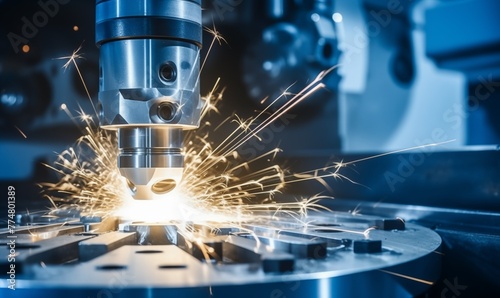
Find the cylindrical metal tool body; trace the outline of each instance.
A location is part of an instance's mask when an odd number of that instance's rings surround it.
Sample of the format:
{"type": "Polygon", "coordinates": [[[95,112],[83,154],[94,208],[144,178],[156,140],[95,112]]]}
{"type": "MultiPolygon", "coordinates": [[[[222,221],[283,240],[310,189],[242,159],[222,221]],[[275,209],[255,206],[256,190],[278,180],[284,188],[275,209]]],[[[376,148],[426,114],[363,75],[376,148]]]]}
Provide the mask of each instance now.
{"type": "Polygon", "coordinates": [[[133,184],[144,189],[137,198],[148,199],[155,194],[146,194],[146,189],[165,179],[173,179],[178,183],[183,170],[182,141],[182,130],[198,128],[202,106],[199,89],[199,69],[201,38],[201,0],[96,0],[96,42],[100,49],[100,87],[99,98],[101,127],[108,129],[117,129],[119,150],[118,165],[122,174],[133,184]]]}

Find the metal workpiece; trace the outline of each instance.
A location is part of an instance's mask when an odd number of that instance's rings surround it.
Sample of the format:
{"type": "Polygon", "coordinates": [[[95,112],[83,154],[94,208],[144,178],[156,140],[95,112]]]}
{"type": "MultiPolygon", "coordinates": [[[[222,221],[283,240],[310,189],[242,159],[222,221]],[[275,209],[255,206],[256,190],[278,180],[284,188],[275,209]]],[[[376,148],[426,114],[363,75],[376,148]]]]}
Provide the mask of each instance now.
{"type": "MultiPolygon", "coordinates": [[[[27,226],[21,227],[16,230],[16,236],[19,237],[25,236],[33,240],[42,239],[48,239],[53,238],[58,236],[67,235],[71,234],[84,232],[84,228],[81,224],[79,225],[71,225],[77,221],[73,222],[65,223],[49,224],[33,226],[27,226]]],[[[6,238],[10,235],[9,231],[5,230],[6,231],[0,231],[0,239],[6,238]]]]}
{"type": "Polygon", "coordinates": [[[118,165],[122,175],[128,180],[134,199],[155,199],[172,190],[179,182],[182,177],[183,169],[182,131],[194,129],[199,126],[203,102],[200,96],[199,74],[200,70],[200,54],[202,30],[201,23],[201,1],[145,0],[135,1],[114,0],[96,2],[96,43],[100,49],[99,113],[101,128],[118,130],[118,146],[119,154],[118,165]]]}
{"type": "Polygon", "coordinates": [[[258,243],[256,239],[243,237],[239,237],[234,235],[227,238],[223,245],[224,258],[231,260],[229,261],[244,263],[256,263],[262,266],[263,273],[278,273],[291,272],[294,270],[295,260],[294,256],[279,249],[262,243],[258,243]]]}
{"type": "Polygon", "coordinates": [[[79,242],[79,261],[87,261],[109,252],[124,245],[132,245],[137,244],[137,237],[136,233],[110,232],[111,233],[106,233],[87,240],[79,242]]]}
{"type": "Polygon", "coordinates": [[[380,240],[363,239],[361,240],[357,240],[353,242],[353,252],[356,253],[378,253],[382,252],[382,241],[380,240]]]}
{"type": "Polygon", "coordinates": [[[327,241],[317,237],[313,239],[308,239],[285,235],[278,235],[275,237],[257,235],[258,240],[267,245],[269,245],[281,251],[289,253],[298,258],[322,259],[326,258],[327,254],[327,241]]]}
{"type": "Polygon", "coordinates": [[[394,218],[396,219],[387,219],[377,220],[375,221],[375,225],[378,229],[387,230],[404,230],[405,228],[405,221],[399,218],[394,218]]]}
{"type": "Polygon", "coordinates": [[[226,238],[225,236],[214,236],[210,237],[196,236],[196,241],[193,240],[183,235],[183,233],[178,233],[177,237],[178,241],[176,245],[183,250],[195,258],[203,262],[222,262],[225,257],[224,245],[226,238]]]}
{"type": "MultiPolygon", "coordinates": [[[[266,222],[245,222],[244,226],[229,227],[221,223],[219,232],[217,223],[188,225],[178,222],[152,223],[122,223],[119,231],[81,240],[79,247],[71,247],[71,253],[78,257],[78,250],[95,249],[94,243],[107,251],[102,254],[82,261],[82,255],[69,266],[46,263],[44,267],[30,262],[21,264],[30,271],[29,275],[20,274],[16,278],[16,293],[21,297],[28,297],[35,292],[39,295],[82,297],[106,296],[108,292],[119,297],[164,297],[169,295],[187,297],[272,297],[276,291],[287,297],[413,297],[425,291],[440,276],[441,254],[436,253],[441,243],[440,237],[433,231],[407,222],[405,230],[385,230],[373,228],[373,222],[384,218],[333,212],[307,216],[305,226],[290,218],[273,215],[274,220],[266,222]],[[316,258],[311,255],[290,253],[290,243],[297,245],[328,243],[324,258],[316,258]],[[360,243],[379,243],[381,250],[375,251],[369,248],[366,252],[358,251],[360,243]],[[135,236],[137,243],[130,244],[135,236]],[[260,238],[269,240],[264,243],[260,238]]],[[[45,249],[52,252],[55,247],[51,246],[45,249]]],[[[8,281],[0,279],[0,286],[8,281]]],[[[43,262],[43,257],[36,260],[43,262]]]]}
{"type": "Polygon", "coordinates": [[[9,259],[14,258],[16,271],[18,275],[31,276],[33,268],[41,265],[44,266],[48,264],[62,264],[73,261],[78,259],[78,242],[95,237],[92,235],[64,235],[58,237],[34,242],[30,241],[26,241],[16,242],[16,238],[10,238],[6,245],[0,246],[0,254],[2,257],[0,260],[0,276],[6,275],[12,263],[9,259]]]}

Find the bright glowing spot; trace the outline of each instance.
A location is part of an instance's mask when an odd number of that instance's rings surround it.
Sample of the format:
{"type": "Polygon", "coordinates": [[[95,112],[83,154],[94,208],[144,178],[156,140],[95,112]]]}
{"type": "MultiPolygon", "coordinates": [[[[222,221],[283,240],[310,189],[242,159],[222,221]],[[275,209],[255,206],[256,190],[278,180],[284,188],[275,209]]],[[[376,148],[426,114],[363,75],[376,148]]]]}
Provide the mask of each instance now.
{"type": "Polygon", "coordinates": [[[74,31],[78,31],[79,29],[79,27],[75,25],[73,28],[74,31]]]}
{"type": "Polygon", "coordinates": [[[342,22],[343,18],[342,14],[341,14],[337,12],[333,14],[332,17],[332,18],[335,23],[339,23],[342,22]]]}
{"type": "Polygon", "coordinates": [[[25,53],[28,53],[30,50],[30,46],[29,45],[25,45],[22,47],[22,51],[25,53]]]}
{"type": "Polygon", "coordinates": [[[328,278],[324,278],[319,281],[319,297],[324,298],[332,297],[333,295],[331,294],[333,294],[330,281],[328,278]]]}
{"type": "Polygon", "coordinates": [[[320,20],[320,16],[316,13],[313,13],[311,16],[311,20],[314,22],[318,22],[320,20]]]}
{"type": "Polygon", "coordinates": [[[92,120],[92,117],[90,115],[82,113],[80,116],[81,121],[84,122],[88,122],[92,120]]]}
{"type": "Polygon", "coordinates": [[[13,106],[17,104],[22,103],[23,100],[24,102],[24,98],[20,95],[17,95],[8,93],[4,93],[0,98],[0,101],[3,105],[8,106],[13,106]]]}
{"type": "Polygon", "coordinates": [[[61,109],[62,110],[66,110],[67,108],[67,106],[64,102],[63,105],[62,103],[60,107],[61,109]]]}
{"type": "Polygon", "coordinates": [[[273,63],[269,61],[265,61],[263,64],[263,66],[264,70],[268,71],[272,70],[273,63]]]}
{"type": "Polygon", "coordinates": [[[167,220],[184,220],[187,213],[191,213],[188,206],[190,200],[180,193],[173,191],[170,194],[166,194],[164,198],[153,200],[135,200],[131,197],[125,198],[120,198],[123,200],[123,204],[121,208],[115,211],[115,215],[125,219],[130,219],[151,222],[161,222],[167,220]]]}

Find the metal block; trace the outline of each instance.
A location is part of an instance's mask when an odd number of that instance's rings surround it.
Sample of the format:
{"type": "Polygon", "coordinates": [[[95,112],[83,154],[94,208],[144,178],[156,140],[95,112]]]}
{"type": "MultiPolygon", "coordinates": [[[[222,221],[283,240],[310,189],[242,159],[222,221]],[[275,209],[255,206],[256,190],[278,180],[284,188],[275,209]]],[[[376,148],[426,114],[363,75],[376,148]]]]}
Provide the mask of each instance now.
{"type": "Polygon", "coordinates": [[[375,225],[378,229],[385,230],[404,230],[405,228],[405,223],[402,219],[396,218],[394,219],[385,219],[377,220],[375,221],[375,225]]]}
{"type": "Polygon", "coordinates": [[[91,239],[86,240],[79,243],[79,261],[87,261],[94,258],[109,252],[120,247],[124,245],[132,245],[137,244],[137,234],[134,232],[112,232],[100,235],[91,239]]]}
{"type": "MultiPolygon", "coordinates": [[[[29,243],[15,243],[15,239],[12,239],[15,244],[11,246],[0,247],[0,255],[5,256],[9,256],[12,248],[15,253],[13,256],[15,259],[16,272],[20,274],[24,273],[24,269],[26,265],[39,263],[50,264],[61,264],[78,259],[78,242],[92,238],[94,236],[70,235],[65,235],[50,239],[29,243]]],[[[0,258],[0,274],[5,274],[12,263],[8,261],[8,257],[0,258]]]]}
{"type": "Polygon", "coordinates": [[[354,241],[353,245],[353,249],[354,253],[377,253],[382,252],[382,242],[383,241],[379,240],[361,239],[363,240],[358,240],[354,241]]]}
{"type": "Polygon", "coordinates": [[[258,242],[253,238],[246,238],[235,236],[229,236],[224,243],[223,246],[224,257],[229,260],[240,263],[257,263],[262,265],[262,268],[265,273],[277,273],[290,272],[294,270],[295,261],[293,255],[276,250],[268,246],[258,242]]]}
{"type": "MultiPolygon", "coordinates": [[[[52,238],[58,236],[76,233],[83,232],[84,228],[82,225],[72,226],[67,223],[59,223],[55,224],[44,225],[32,226],[22,226],[16,227],[15,234],[41,235],[39,238],[43,239],[52,238]]],[[[0,234],[2,236],[10,235],[10,233],[6,230],[2,232],[0,234]]],[[[75,221],[71,223],[78,223],[78,221],[75,221]]]]}
{"type": "Polygon", "coordinates": [[[221,262],[223,258],[223,243],[227,236],[218,236],[208,237],[197,235],[193,237],[197,240],[192,241],[180,233],[178,233],[177,238],[178,239],[177,246],[194,257],[201,261],[205,261],[209,260],[219,262],[221,262]]]}
{"type": "Polygon", "coordinates": [[[297,258],[322,259],[326,258],[327,254],[327,242],[323,240],[317,239],[308,239],[301,238],[285,235],[279,235],[275,238],[257,235],[260,241],[275,248],[275,249],[290,253],[297,258]]]}

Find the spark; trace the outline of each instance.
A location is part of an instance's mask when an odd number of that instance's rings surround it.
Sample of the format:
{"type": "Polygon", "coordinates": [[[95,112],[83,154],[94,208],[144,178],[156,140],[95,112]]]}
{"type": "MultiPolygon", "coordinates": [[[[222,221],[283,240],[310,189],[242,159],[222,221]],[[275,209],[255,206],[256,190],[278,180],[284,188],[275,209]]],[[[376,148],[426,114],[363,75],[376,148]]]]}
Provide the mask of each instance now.
{"type": "MultiPolygon", "coordinates": [[[[121,197],[127,196],[125,183],[116,166],[117,156],[115,152],[115,136],[111,133],[88,125],[85,129],[86,134],[77,140],[74,147],[71,147],[59,154],[57,160],[54,165],[45,165],[58,173],[62,177],[57,183],[41,183],[44,195],[51,201],[52,205],[58,208],[71,206],[83,213],[94,214],[107,214],[112,210],[119,207],[122,201],[121,197]]],[[[88,120],[88,124],[93,124],[92,120],[88,120]]]]}
{"type": "Polygon", "coordinates": [[[451,139],[445,141],[427,144],[412,147],[386,152],[379,154],[355,160],[348,162],[343,165],[347,165],[365,161],[390,155],[394,155],[394,154],[406,152],[431,147],[441,146],[445,144],[451,143],[456,141],[456,139],[451,139]]]}
{"type": "MultiPolygon", "coordinates": [[[[320,170],[324,171],[334,169],[335,171],[330,174],[332,176],[336,178],[340,178],[345,179],[352,183],[357,184],[356,182],[350,179],[343,175],[340,175],[338,171],[345,166],[366,161],[369,160],[395,154],[400,153],[431,147],[440,146],[456,141],[456,139],[446,140],[446,141],[416,146],[387,152],[358,159],[347,162],[337,162],[325,167],[320,170]]],[[[318,169],[312,170],[300,173],[300,175],[313,174],[317,175],[314,177],[321,178],[329,176],[327,175],[321,176],[317,176],[318,169]]]]}
{"type": "Polygon", "coordinates": [[[245,120],[241,118],[237,115],[233,115],[237,118],[232,120],[232,122],[234,122],[238,124],[243,130],[245,132],[251,131],[250,130],[250,123],[253,121],[249,120],[245,120]]]}
{"type": "MultiPolygon", "coordinates": [[[[278,99],[275,100],[256,116],[245,122],[243,127],[239,127],[230,134],[205,158],[205,162],[199,165],[199,171],[201,172],[206,171],[214,167],[219,161],[223,160],[244,144],[254,137],[258,138],[258,134],[276,120],[288,112],[292,108],[307,98],[318,90],[324,87],[322,81],[326,75],[336,68],[333,67],[325,71],[322,71],[316,78],[301,91],[295,95],[283,105],[268,116],[265,114],[278,99]],[[248,127],[253,127],[252,129],[248,129],[248,127]]],[[[287,92],[285,91],[282,96],[287,92]]]]}
{"type": "Polygon", "coordinates": [[[351,214],[354,215],[358,215],[361,211],[361,203],[359,203],[355,206],[354,210],[351,211],[351,214]]]}
{"type": "Polygon", "coordinates": [[[79,116],[80,120],[88,125],[92,120],[92,116],[85,113],[81,107],[80,106],[80,111],[78,111],[79,116]]]}
{"type": "Polygon", "coordinates": [[[27,135],[19,128],[20,127],[14,126],[19,133],[23,136],[23,138],[27,139],[27,135]]]}
{"type": "Polygon", "coordinates": [[[398,273],[393,272],[380,269],[379,270],[379,271],[396,276],[404,278],[410,280],[429,285],[433,285],[434,284],[433,282],[418,278],[417,278],[410,276],[398,273]]]}
{"type": "Polygon", "coordinates": [[[204,59],[200,69],[200,73],[204,68],[205,64],[214,45],[216,41],[221,45],[222,43],[223,42],[227,44],[227,42],[221,34],[217,30],[215,26],[215,24],[212,25],[213,29],[206,27],[204,28],[206,32],[210,33],[213,37],[211,42],[208,48],[208,52],[204,59]]]}
{"type": "Polygon", "coordinates": [[[71,64],[73,64],[76,70],[88,98],[92,106],[94,114],[97,115],[98,113],[96,108],[92,100],[92,98],[89,91],[79,67],[77,62],[76,61],[77,59],[81,59],[84,57],[80,53],[81,48],[82,50],[83,42],[72,54],[71,56],[67,56],[58,58],[55,59],[60,59],[69,60],[63,65],[63,69],[67,69],[71,64]]]}
{"type": "Polygon", "coordinates": [[[63,66],[62,68],[65,70],[72,64],[77,65],[76,60],[76,59],[80,59],[84,57],[79,53],[82,48],[82,45],[80,45],[77,49],[73,51],[72,55],[69,56],[65,56],[57,58],[55,59],[62,60],[67,60],[67,61],[63,66]]]}

